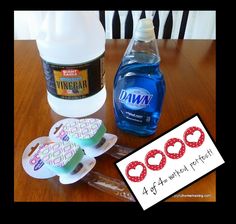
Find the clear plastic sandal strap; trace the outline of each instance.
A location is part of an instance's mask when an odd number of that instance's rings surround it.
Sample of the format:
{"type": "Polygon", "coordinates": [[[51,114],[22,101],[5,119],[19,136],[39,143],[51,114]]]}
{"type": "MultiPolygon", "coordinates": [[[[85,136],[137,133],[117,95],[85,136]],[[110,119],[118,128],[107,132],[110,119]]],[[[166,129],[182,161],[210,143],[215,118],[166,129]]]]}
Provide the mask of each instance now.
{"type": "Polygon", "coordinates": [[[117,159],[120,159],[127,155],[135,150],[134,148],[131,148],[123,146],[116,144],[106,153],[117,159]]]}
{"type": "Polygon", "coordinates": [[[127,201],[135,201],[135,200],[127,187],[123,181],[113,178],[106,176],[98,172],[92,171],[90,173],[83,178],[83,180],[89,184],[91,186],[106,193],[110,194],[120,199],[127,201]]]}

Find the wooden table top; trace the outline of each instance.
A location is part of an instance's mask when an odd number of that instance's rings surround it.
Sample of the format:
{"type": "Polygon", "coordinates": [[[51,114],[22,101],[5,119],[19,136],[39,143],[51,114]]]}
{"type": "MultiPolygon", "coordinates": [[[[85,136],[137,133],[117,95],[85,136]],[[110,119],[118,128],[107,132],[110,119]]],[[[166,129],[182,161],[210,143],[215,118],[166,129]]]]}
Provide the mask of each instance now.
{"type": "MultiPolygon", "coordinates": [[[[104,106],[97,112],[88,117],[103,119],[108,133],[112,133],[118,136],[118,144],[130,147],[137,148],[181,122],[197,112],[198,112],[211,134],[215,140],[216,134],[216,82],[215,41],[209,40],[159,40],[158,44],[161,57],[161,69],[164,74],[166,85],[166,93],[158,129],[155,135],[148,137],[138,137],[123,132],[116,127],[114,117],[112,101],[113,83],[114,77],[125,50],[130,40],[107,40],[106,45],[105,64],[106,78],[107,98],[104,106]]],[[[22,154],[26,146],[34,139],[41,136],[47,136],[52,125],[59,120],[65,118],[58,115],[51,110],[47,102],[46,95],[46,85],[43,74],[41,62],[35,41],[18,41],[14,42],[14,201],[121,201],[121,200],[94,188],[81,181],[71,185],[61,185],[56,177],[46,180],[35,179],[27,175],[23,169],[21,162],[22,154]]],[[[179,192],[177,197],[170,197],[167,201],[216,201],[216,180],[215,171],[190,186],[179,192]]],[[[114,178],[122,179],[117,169],[114,164],[116,160],[108,155],[105,154],[97,158],[97,162],[94,170],[114,178]]]]}

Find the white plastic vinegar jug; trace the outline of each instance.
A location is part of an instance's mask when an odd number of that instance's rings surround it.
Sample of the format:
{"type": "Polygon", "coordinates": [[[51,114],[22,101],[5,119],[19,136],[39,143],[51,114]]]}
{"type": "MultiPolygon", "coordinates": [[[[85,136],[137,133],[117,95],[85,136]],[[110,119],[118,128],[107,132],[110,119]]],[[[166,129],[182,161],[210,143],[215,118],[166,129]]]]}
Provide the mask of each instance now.
{"type": "Polygon", "coordinates": [[[36,41],[42,62],[47,85],[47,96],[48,102],[53,111],[60,115],[67,117],[81,117],[89,115],[100,109],[103,105],[106,99],[106,92],[104,80],[105,76],[104,65],[105,39],[105,33],[103,27],[98,18],[95,12],[85,11],[51,11],[47,13],[36,41]]]}

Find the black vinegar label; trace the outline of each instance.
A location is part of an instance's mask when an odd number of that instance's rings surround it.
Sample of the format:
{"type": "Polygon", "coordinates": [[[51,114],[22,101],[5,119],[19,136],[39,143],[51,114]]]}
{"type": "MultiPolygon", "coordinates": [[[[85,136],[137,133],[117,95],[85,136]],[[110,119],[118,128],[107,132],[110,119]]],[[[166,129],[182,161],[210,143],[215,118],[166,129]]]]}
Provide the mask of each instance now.
{"type": "Polygon", "coordinates": [[[53,95],[59,98],[66,99],[79,99],[91,96],[97,93],[103,88],[104,84],[104,74],[105,76],[104,67],[104,54],[92,61],[88,62],[84,64],[74,65],[61,65],[50,63],[42,59],[43,67],[47,85],[47,90],[53,95]]]}

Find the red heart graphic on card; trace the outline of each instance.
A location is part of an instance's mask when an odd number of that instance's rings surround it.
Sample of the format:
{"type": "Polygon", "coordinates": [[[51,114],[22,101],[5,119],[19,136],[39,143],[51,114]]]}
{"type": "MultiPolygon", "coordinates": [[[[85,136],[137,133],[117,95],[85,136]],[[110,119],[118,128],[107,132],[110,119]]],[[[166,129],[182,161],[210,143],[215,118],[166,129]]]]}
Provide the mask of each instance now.
{"type": "Polygon", "coordinates": [[[145,160],[145,162],[148,168],[155,171],[162,169],[165,166],[166,162],[166,157],[162,151],[154,149],[154,150],[149,151],[146,155],[145,160]]]}
{"type": "Polygon", "coordinates": [[[201,146],[203,143],[205,138],[205,134],[204,133],[199,127],[193,126],[189,128],[184,132],[184,140],[187,146],[188,145],[190,147],[195,148],[201,146]]]}
{"type": "Polygon", "coordinates": [[[142,181],[145,177],[147,173],[147,172],[146,168],[144,164],[138,161],[135,161],[131,162],[127,165],[126,170],[126,175],[128,178],[130,180],[134,182],[138,182],[142,181]]]}
{"type": "Polygon", "coordinates": [[[170,158],[174,159],[178,159],[180,158],[184,155],[185,151],[185,145],[183,141],[177,138],[172,138],[170,139],[166,142],[166,143],[164,147],[165,151],[165,154],[170,158]]]}

